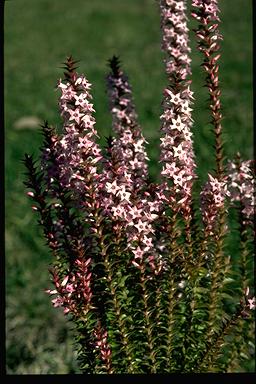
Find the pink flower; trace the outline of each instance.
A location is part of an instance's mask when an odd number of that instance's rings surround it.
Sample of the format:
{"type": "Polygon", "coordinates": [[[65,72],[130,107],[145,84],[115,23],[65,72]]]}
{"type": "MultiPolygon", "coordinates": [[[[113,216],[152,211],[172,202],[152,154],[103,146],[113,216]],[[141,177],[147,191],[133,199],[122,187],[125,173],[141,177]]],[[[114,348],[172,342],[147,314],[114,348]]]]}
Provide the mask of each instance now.
{"type": "Polygon", "coordinates": [[[170,125],[171,129],[176,129],[181,132],[182,132],[182,131],[186,126],[181,120],[181,116],[179,115],[178,114],[177,119],[172,119],[172,124],[170,125]]]}
{"type": "Polygon", "coordinates": [[[146,245],[147,248],[151,248],[153,247],[152,238],[145,235],[144,236],[142,240],[143,244],[146,245]]]}
{"type": "MultiPolygon", "coordinates": [[[[87,90],[90,90],[91,86],[91,85],[86,78],[82,75],[80,75],[80,76],[76,78],[75,83],[76,86],[79,85],[81,86],[83,92],[87,90]]],[[[90,95],[89,97],[91,97],[90,95]]]]}
{"type": "Polygon", "coordinates": [[[71,284],[67,284],[65,288],[67,293],[72,293],[76,290],[75,289],[74,285],[70,283],[71,284]]]}
{"type": "Polygon", "coordinates": [[[189,128],[185,127],[183,131],[183,134],[185,141],[191,142],[191,138],[193,135],[191,131],[187,129],[189,128]]]}
{"type": "MultiPolygon", "coordinates": [[[[59,81],[58,86],[61,91],[60,102],[60,110],[64,120],[64,133],[54,145],[59,172],[59,176],[62,186],[71,188],[75,193],[76,197],[84,195],[85,191],[84,183],[88,178],[88,174],[92,184],[97,184],[98,177],[96,164],[102,159],[100,148],[93,139],[97,134],[93,126],[96,123],[94,117],[92,116],[93,106],[88,100],[92,98],[88,91],[90,85],[84,76],[79,76],[74,72],[72,80],[64,82],[59,81]]],[[[83,206],[89,208],[88,203],[83,206]]]]}
{"type": "Polygon", "coordinates": [[[205,222],[206,230],[209,234],[213,234],[213,232],[220,208],[224,207],[224,204],[229,193],[227,189],[227,184],[225,180],[221,181],[218,180],[209,174],[207,182],[203,188],[200,194],[201,200],[201,208],[204,224],[205,222]]]}
{"type": "Polygon", "coordinates": [[[113,206],[111,209],[111,211],[113,215],[113,217],[121,218],[125,218],[126,214],[125,208],[121,205],[117,205],[119,206],[113,206]]]}
{"type": "Polygon", "coordinates": [[[139,194],[140,188],[144,185],[147,178],[148,170],[147,162],[148,158],[145,149],[144,145],[146,141],[143,135],[140,127],[137,121],[137,116],[133,102],[131,88],[126,77],[120,68],[119,60],[115,56],[110,60],[111,72],[107,77],[108,87],[108,91],[109,101],[113,124],[113,128],[117,136],[113,141],[111,150],[112,156],[112,160],[118,161],[121,167],[123,167],[130,176],[131,183],[129,182],[125,191],[120,192],[120,196],[122,200],[129,200],[129,194],[132,189],[134,193],[139,194]]]}
{"type": "Polygon", "coordinates": [[[151,226],[148,222],[144,222],[140,219],[139,219],[137,224],[134,224],[134,228],[135,226],[139,232],[140,233],[148,234],[150,232],[154,233],[153,232],[152,224],[151,226]]]}
{"type": "Polygon", "coordinates": [[[80,113],[80,109],[78,108],[74,110],[69,110],[70,117],[70,121],[75,120],[77,124],[78,123],[79,124],[80,123],[80,119],[83,115],[83,113],[80,113]]]}
{"type": "Polygon", "coordinates": [[[173,178],[175,174],[179,169],[174,161],[173,163],[172,161],[171,165],[170,163],[166,163],[165,167],[162,171],[161,173],[164,177],[165,175],[169,178],[173,178]]]}
{"type": "Polygon", "coordinates": [[[227,169],[228,169],[228,188],[230,195],[230,199],[231,203],[240,202],[242,207],[242,211],[244,218],[247,222],[252,222],[254,217],[255,197],[255,179],[253,163],[252,161],[243,161],[237,164],[233,162],[229,161],[227,169]]]}
{"type": "Polygon", "coordinates": [[[120,189],[121,188],[117,185],[117,181],[115,179],[112,183],[108,182],[106,183],[105,187],[107,192],[109,193],[116,194],[120,189]]]}
{"type": "Polygon", "coordinates": [[[175,118],[176,115],[173,109],[171,107],[170,109],[166,109],[162,115],[160,117],[161,120],[168,121],[174,118],[175,118]]]}
{"type": "Polygon", "coordinates": [[[255,309],[255,297],[254,297],[250,299],[248,299],[249,308],[250,310],[255,309]]]}
{"type": "Polygon", "coordinates": [[[132,248],[132,251],[135,257],[135,259],[142,259],[143,255],[144,255],[145,251],[139,247],[137,247],[137,248],[133,250],[132,248]]]}
{"type": "Polygon", "coordinates": [[[192,123],[191,108],[192,93],[189,86],[190,81],[187,79],[191,72],[190,66],[191,60],[189,56],[190,51],[188,34],[186,10],[186,1],[172,1],[160,0],[162,38],[162,47],[166,54],[165,64],[169,82],[169,86],[164,89],[163,112],[160,118],[162,123],[161,130],[165,133],[165,137],[161,139],[161,149],[160,160],[163,166],[161,174],[165,179],[170,180],[170,183],[163,183],[165,189],[163,200],[167,199],[174,209],[181,209],[189,213],[191,198],[193,181],[196,176],[194,170],[195,168],[191,127],[192,123]],[[170,22],[173,24],[170,28],[170,22]],[[175,188],[171,188],[174,184],[175,188]]]}
{"type": "Polygon", "coordinates": [[[141,218],[142,214],[142,209],[138,209],[137,206],[128,206],[128,210],[127,215],[129,218],[130,219],[132,220],[137,218],[141,218]]]}
{"type": "Polygon", "coordinates": [[[131,194],[131,193],[126,190],[125,187],[126,186],[120,186],[122,187],[118,190],[117,195],[118,196],[120,197],[121,201],[125,200],[125,201],[129,202],[131,194]]]}
{"type": "Polygon", "coordinates": [[[54,299],[52,300],[51,301],[54,307],[58,307],[63,306],[63,299],[59,296],[54,299]]]}
{"type": "Polygon", "coordinates": [[[95,123],[95,121],[93,117],[88,114],[83,115],[82,113],[81,115],[81,122],[84,126],[87,129],[91,129],[92,127],[95,123]]]}
{"type": "Polygon", "coordinates": [[[170,102],[172,104],[176,105],[180,105],[182,103],[182,99],[179,92],[175,94],[176,93],[174,93],[168,89],[165,89],[164,92],[165,95],[168,96],[168,102],[170,102]]]}
{"type": "Polygon", "coordinates": [[[99,348],[100,353],[100,357],[104,362],[108,362],[108,365],[110,365],[111,355],[111,350],[107,340],[108,340],[108,332],[101,326],[100,322],[99,322],[93,333],[95,338],[95,345],[98,350],[99,348]]]}
{"type": "Polygon", "coordinates": [[[183,170],[182,169],[179,173],[173,176],[174,184],[178,185],[182,187],[186,181],[186,177],[184,177],[185,171],[183,170]]]}
{"type": "Polygon", "coordinates": [[[174,158],[177,157],[182,159],[183,157],[184,150],[183,149],[182,143],[180,144],[176,147],[173,147],[173,154],[174,158]]]}
{"type": "Polygon", "coordinates": [[[189,102],[188,100],[184,100],[182,104],[180,106],[180,112],[182,112],[182,114],[186,114],[185,115],[190,117],[191,119],[190,113],[192,110],[189,106],[189,102]]]}

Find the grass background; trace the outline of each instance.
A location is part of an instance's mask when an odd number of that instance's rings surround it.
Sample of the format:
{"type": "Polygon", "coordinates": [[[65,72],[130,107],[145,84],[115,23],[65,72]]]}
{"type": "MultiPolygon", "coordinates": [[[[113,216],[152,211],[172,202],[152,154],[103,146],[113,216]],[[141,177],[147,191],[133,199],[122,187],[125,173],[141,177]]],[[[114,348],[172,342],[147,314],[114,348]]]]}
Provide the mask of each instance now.
{"type": "MultiPolygon", "coordinates": [[[[97,128],[101,138],[111,133],[111,120],[109,115],[105,88],[106,62],[114,54],[119,55],[132,85],[139,118],[145,136],[149,142],[150,171],[153,178],[157,178],[159,174],[159,116],[161,109],[162,90],[166,83],[162,61],[163,55],[160,50],[160,34],[158,6],[156,0],[75,0],[71,2],[67,0],[10,0],[5,2],[4,17],[5,166],[6,210],[5,250],[6,254],[6,368],[8,374],[55,374],[79,373],[72,344],[72,330],[61,312],[51,307],[49,298],[43,291],[50,286],[47,268],[51,261],[51,256],[44,244],[40,229],[36,225],[36,218],[31,209],[24,186],[24,168],[21,162],[25,152],[37,154],[42,141],[38,121],[46,119],[52,124],[61,125],[57,104],[58,95],[54,90],[57,81],[62,75],[61,64],[69,54],[80,60],[80,71],[85,74],[93,86],[92,90],[96,112],[97,128]],[[34,124],[20,124],[23,117],[34,119],[34,124]]],[[[231,158],[238,149],[244,159],[252,158],[252,5],[250,0],[219,0],[222,22],[220,29],[224,37],[220,62],[220,78],[222,90],[224,136],[226,141],[225,154],[231,158]]],[[[203,75],[199,66],[201,57],[195,49],[194,37],[191,33],[192,44],[194,107],[194,137],[200,183],[205,180],[208,172],[214,167],[212,146],[213,140],[208,122],[209,116],[206,107],[207,92],[203,86],[203,75]]]]}

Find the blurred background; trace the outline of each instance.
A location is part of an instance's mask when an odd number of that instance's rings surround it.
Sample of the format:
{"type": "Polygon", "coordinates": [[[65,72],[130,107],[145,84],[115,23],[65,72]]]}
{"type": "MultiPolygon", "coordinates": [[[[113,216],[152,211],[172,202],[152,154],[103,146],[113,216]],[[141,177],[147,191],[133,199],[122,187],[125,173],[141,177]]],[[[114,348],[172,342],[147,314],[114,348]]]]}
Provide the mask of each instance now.
{"type": "MultiPolygon", "coordinates": [[[[5,147],[6,229],[5,235],[6,267],[6,353],[8,374],[56,374],[79,373],[74,351],[71,326],[64,317],[62,312],[52,308],[49,297],[43,290],[51,287],[48,272],[51,256],[44,243],[40,228],[36,224],[37,217],[33,212],[23,184],[25,171],[22,161],[25,152],[37,156],[42,142],[39,125],[46,119],[53,125],[61,126],[57,104],[58,94],[55,90],[56,82],[62,75],[61,67],[67,56],[72,54],[74,58],[80,60],[79,69],[93,85],[92,90],[96,112],[96,127],[101,138],[100,143],[105,145],[104,136],[111,134],[111,122],[106,95],[105,78],[108,71],[107,60],[115,54],[119,56],[132,86],[140,124],[149,143],[150,171],[153,178],[158,178],[160,168],[158,163],[160,138],[159,121],[163,88],[166,84],[160,48],[160,21],[157,1],[153,0],[75,0],[71,2],[67,0],[10,0],[5,2],[4,13],[4,78],[5,114],[5,147]]],[[[231,159],[238,149],[244,159],[252,159],[252,2],[248,0],[220,0],[221,20],[220,29],[224,37],[220,62],[220,77],[224,118],[223,123],[226,156],[231,159]]],[[[191,32],[194,103],[194,146],[197,158],[199,183],[204,182],[208,172],[214,167],[213,142],[207,109],[207,92],[203,82],[204,76],[200,67],[201,56],[195,49],[194,36],[191,32]]],[[[195,22],[189,21],[190,25],[195,26],[195,22]]]]}

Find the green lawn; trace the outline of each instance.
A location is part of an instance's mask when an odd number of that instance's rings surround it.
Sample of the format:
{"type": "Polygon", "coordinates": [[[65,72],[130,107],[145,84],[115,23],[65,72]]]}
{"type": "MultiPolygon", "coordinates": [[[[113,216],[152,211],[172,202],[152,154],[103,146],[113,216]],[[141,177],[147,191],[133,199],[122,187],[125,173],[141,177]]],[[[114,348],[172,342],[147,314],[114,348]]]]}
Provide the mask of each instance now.
{"type": "MultiPolygon", "coordinates": [[[[7,374],[49,373],[53,374],[79,372],[72,349],[72,330],[61,313],[52,308],[48,296],[42,291],[49,287],[48,266],[51,260],[51,256],[45,246],[23,186],[24,168],[21,161],[25,152],[37,154],[42,140],[38,124],[20,127],[20,118],[29,117],[42,121],[46,119],[52,124],[60,125],[61,121],[58,114],[57,99],[58,95],[54,89],[57,81],[62,75],[61,64],[69,54],[80,61],[80,69],[93,85],[92,91],[96,112],[97,128],[101,138],[111,133],[111,121],[108,110],[105,86],[106,62],[114,54],[119,55],[132,85],[139,118],[144,134],[149,142],[150,170],[152,176],[157,177],[159,173],[159,118],[163,88],[166,84],[160,48],[160,32],[158,6],[156,0],[73,0],[39,0],[10,0],[5,3],[4,24],[5,129],[6,245],[6,260],[7,374]]],[[[245,159],[252,158],[252,6],[249,0],[221,0],[222,19],[221,30],[223,37],[220,76],[224,118],[223,122],[226,155],[231,158],[238,149],[245,159]]],[[[201,57],[192,43],[194,107],[194,139],[200,180],[205,180],[208,171],[212,170],[214,163],[208,113],[206,109],[207,90],[203,87],[203,75],[199,66],[201,57]]]]}

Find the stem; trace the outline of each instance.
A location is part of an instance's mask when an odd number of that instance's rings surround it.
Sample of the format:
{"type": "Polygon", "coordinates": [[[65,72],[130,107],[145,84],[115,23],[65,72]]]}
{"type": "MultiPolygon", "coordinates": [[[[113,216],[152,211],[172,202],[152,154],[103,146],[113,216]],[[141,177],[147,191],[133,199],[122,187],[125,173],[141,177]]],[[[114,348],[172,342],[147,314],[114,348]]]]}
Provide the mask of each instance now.
{"type": "MultiPolygon", "coordinates": [[[[219,18],[217,15],[218,8],[215,12],[209,11],[205,8],[210,2],[203,2],[202,6],[191,15],[200,21],[198,28],[194,30],[198,39],[198,50],[202,52],[204,56],[204,60],[202,65],[207,74],[206,79],[206,84],[210,97],[210,107],[212,119],[211,122],[213,124],[215,137],[215,152],[216,172],[218,180],[222,179],[224,175],[223,162],[223,151],[222,128],[221,122],[222,118],[221,109],[221,100],[220,102],[221,91],[219,85],[219,79],[218,75],[219,71],[219,66],[217,63],[221,55],[217,54],[220,49],[218,42],[222,37],[217,29],[219,18]]],[[[194,5],[196,9],[198,6],[194,5]]]]}
{"type": "Polygon", "coordinates": [[[167,233],[169,234],[169,267],[167,283],[167,322],[166,353],[167,359],[166,370],[168,373],[173,372],[174,368],[176,370],[173,364],[173,351],[175,346],[173,341],[174,339],[175,329],[174,324],[176,323],[175,320],[174,311],[177,300],[175,297],[176,291],[177,293],[175,278],[177,272],[175,269],[177,266],[177,256],[179,252],[177,241],[178,234],[177,229],[177,213],[175,213],[168,221],[167,233]]]}
{"type": "Polygon", "coordinates": [[[222,323],[222,326],[218,333],[214,337],[208,345],[206,350],[204,354],[201,358],[198,365],[195,368],[194,372],[205,372],[206,370],[210,365],[213,366],[213,362],[219,357],[218,353],[221,348],[223,344],[224,338],[229,332],[231,330],[235,327],[236,327],[238,323],[241,318],[241,306],[239,306],[237,310],[230,319],[222,323]]]}
{"type": "MultiPolygon", "coordinates": [[[[124,353],[125,357],[125,362],[128,366],[127,367],[127,373],[134,373],[133,360],[133,353],[130,342],[128,336],[128,330],[125,321],[124,313],[116,291],[116,286],[119,286],[114,281],[114,272],[110,262],[109,261],[108,252],[105,252],[103,256],[104,256],[104,263],[107,274],[107,279],[109,286],[113,304],[116,324],[117,323],[118,328],[117,330],[114,323],[115,332],[120,334],[121,338],[121,349],[124,353]]],[[[121,253],[120,251],[117,254],[117,258],[121,253]]]]}
{"type": "Polygon", "coordinates": [[[225,216],[226,218],[225,212],[223,207],[219,214],[219,228],[218,232],[215,237],[216,247],[214,254],[213,261],[212,259],[213,264],[212,269],[212,277],[210,289],[210,296],[208,326],[208,330],[206,334],[206,339],[208,343],[212,336],[213,332],[216,322],[218,313],[221,308],[220,297],[223,286],[223,273],[224,275],[223,269],[224,265],[223,258],[223,250],[225,230],[225,216]]]}
{"type": "Polygon", "coordinates": [[[155,373],[157,372],[156,367],[156,360],[153,341],[152,329],[152,325],[150,319],[151,315],[149,303],[148,304],[149,294],[146,286],[147,280],[145,273],[145,264],[143,263],[142,262],[140,272],[141,270],[140,277],[140,285],[142,289],[142,298],[144,307],[144,311],[145,329],[147,338],[147,342],[149,354],[150,359],[152,364],[150,368],[150,373],[155,373]]]}
{"type": "Polygon", "coordinates": [[[176,290],[175,289],[174,274],[172,269],[170,269],[169,277],[169,281],[168,302],[168,304],[169,302],[167,316],[168,314],[167,327],[167,346],[166,353],[168,358],[167,359],[167,372],[172,372],[173,367],[172,354],[174,347],[173,339],[174,337],[174,318],[175,298],[175,294],[176,290]]]}

